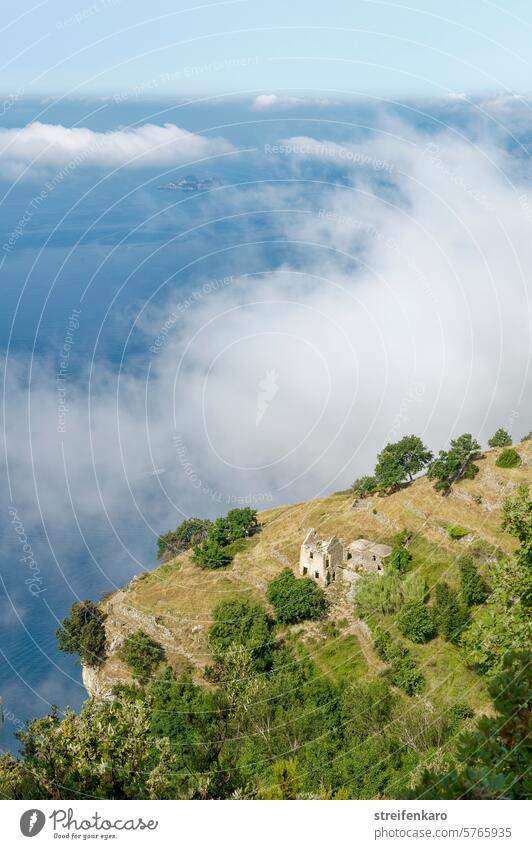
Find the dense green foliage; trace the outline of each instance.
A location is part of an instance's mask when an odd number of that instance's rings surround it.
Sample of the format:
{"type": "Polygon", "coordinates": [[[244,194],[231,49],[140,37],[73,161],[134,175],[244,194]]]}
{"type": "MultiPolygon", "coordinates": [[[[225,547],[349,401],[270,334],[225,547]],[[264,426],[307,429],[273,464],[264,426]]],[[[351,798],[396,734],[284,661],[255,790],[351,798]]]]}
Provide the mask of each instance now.
{"type": "Polygon", "coordinates": [[[213,623],[209,631],[209,644],[215,657],[222,655],[227,651],[232,644],[242,645],[250,652],[255,668],[261,670],[267,669],[271,666],[274,643],[272,635],[272,621],[261,606],[235,600],[228,600],[217,605],[213,614],[213,623]]]}
{"type": "Polygon", "coordinates": [[[425,680],[422,672],[418,669],[410,652],[400,641],[396,640],[386,631],[378,627],[373,628],[374,648],[381,660],[390,665],[390,671],[389,676],[392,684],[401,689],[410,696],[421,691],[425,685],[425,680]]]}
{"type": "Polygon", "coordinates": [[[467,662],[486,674],[492,675],[502,670],[505,654],[510,651],[523,650],[532,644],[532,620],[530,608],[532,596],[532,576],[530,568],[522,558],[517,557],[495,563],[490,572],[490,580],[492,592],[485,605],[479,608],[471,624],[462,635],[462,642],[467,662]]]}
{"type": "Polygon", "coordinates": [[[471,435],[466,433],[451,441],[449,451],[441,450],[436,458],[430,463],[427,473],[428,478],[436,481],[435,488],[445,494],[449,491],[453,484],[463,478],[473,478],[478,472],[478,467],[472,462],[480,449],[480,445],[471,435]]]}
{"type": "Polygon", "coordinates": [[[439,634],[446,640],[450,642],[457,641],[468,619],[468,614],[467,609],[460,599],[457,593],[452,590],[446,582],[439,582],[435,588],[435,601],[433,611],[433,618],[439,634]]]}
{"type": "Polygon", "coordinates": [[[510,435],[504,428],[499,428],[494,434],[488,441],[488,445],[493,448],[504,447],[511,446],[512,440],[510,435]]]}
{"type": "Polygon", "coordinates": [[[425,643],[434,637],[436,633],[436,629],[433,616],[431,611],[426,605],[421,602],[409,602],[402,607],[397,622],[398,628],[403,635],[415,643],[425,643]]]}
{"type": "Polygon", "coordinates": [[[78,653],[82,663],[88,666],[95,666],[101,663],[105,656],[106,640],[104,624],[104,617],[97,604],[89,600],[73,603],[69,616],[63,620],[62,626],[56,633],[58,645],[61,650],[67,653],[78,653]]]}
{"type": "Polygon", "coordinates": [[[521,464],[521,458],[517,451],[513,448],[505,448],[499,455],[496,461],[495,465],[501,468],[515,468],[521,464]]]}
{"type": "Polygon", "coordinates": [[[191,517],[187,519],[178,526],[176,530],[165,533],[158,538],[157,556],[160,560],[163,557],[174,557],[191,547],[198,545],[207,538],[208,531],[212,523],[208,520],[191,517]]]}
{"type": "Polygon", "coordinates": [[[503,518],[502,527],[509,533],[516,537],[521,544],[520,555],[531,565],[532,539],[532,500],[529,494],[529,489],[527,485],[520,485],[514,495],[507,498],[503,506],[503,518]]]}
{"type": "Polygon", "coordinates": [[[268,600],[273,606],[277,621],[283,624],[291,624],[310,619],[320,618],[326,611],[326,602],[324,592],[315,582],[308,578],[296,579],[290,569],[286,569],[269,583],[267,593],[268,600]]]}
{"type": "Polygon", "coordinates": [[[421,782],[412,795],[416,798],[439,799],[474,799],[478,800],[519,799],[531,798],[532,790],[532,774],[531,770],[532,754],[530,732],[532,681],[532,653],[509,653],[505,659],[500,673],[490,687],[497,715],[493,718],[484,717],[479,720],[475,730],[462,736],[459,741],[455,759],[456,765],[454,769],[442,774],[426,772],[421,782]]]}
{"type": "Polygon", "coordinates": [[[471,556],[467,555],[460,559],[458,564],[460,573],[460,591],[463,604],[468,608],[484,603],[490,594],[490,588],[479,572],[471,556]]]}
{"type": "Polygon", "coordinates": [[[145,683],[150,679],[165,656],[163,648],[147,634],[141,630],[137,630],[125,638],[118,651],[118,655],[131,671],[135,679],[141,683],[145,683]]]}
{"type": "Polygon", "coordinates": [[[221,517],[209,524],[205,540],[200,545],[195,545],[193,559],[201,567],[207,569],[215,569],[223,567],[229,564],[239,549],[238,543],[253,534],[258,529],[257,511],[251,508],[234,508],[225,517],[221,517]]]}
{"type": "Polygon", "coordinates": [[[414,435],[404,437],[396,443],[388,443],[378,456],[375,471],[375,476],[378,488],[383,489],[389,489],[395,487],[405,480],[413,480],[414,475],[418,474],[432,460],[432,454],[424,445],[421,439],[414,435]]]}

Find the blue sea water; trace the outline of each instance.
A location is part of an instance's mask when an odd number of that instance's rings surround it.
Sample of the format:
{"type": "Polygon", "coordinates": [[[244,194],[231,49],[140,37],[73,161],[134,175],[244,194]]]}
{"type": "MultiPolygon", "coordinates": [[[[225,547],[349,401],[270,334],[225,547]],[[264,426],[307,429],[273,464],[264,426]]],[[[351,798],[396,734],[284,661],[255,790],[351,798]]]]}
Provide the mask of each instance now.
{"type": "MultiPolygon", "coordinates": [[[[369,137],[377,106],[359,103],[337,103],[324,107],[257,115],[246,104],[222,100],[199,104],[67,102],[50,103],[18,102],[2,116],[2,127],[19,127],[37,119],[43,123],[84,126],[102,132],[125,126],[173,123],[190,131],[229,139],[241,152],[190,169],[201,177],[217,177],[222,185],[208,192],[188,193],[161,191],[159,186],[190,172],[185,168],[119,169],[115,173],[80,167],[49,193],[24,228],[13,249],[0,255],[0,349],[7,358],[7,372],[15,361],[29,387],[32,369],[37,362],[54,371],[72,310],[82,313],[69,364],[69,380],[81,382],[87,364],[142,368],[147,346],[131,322],[143,303],[164,304],[171,295],[183,298],[201,281],[280,268],[288,261],[297,268],[298,252],[308,261],[312,248],[283,242],[282,213],[275,209],[256,209],[255,187],[268,185],[290,189],[295,181],[307,207],[317,206],[323,183],[349,186],[342,164],[302,163],[296,174],[286,158],[266,154],[265,146],[294,135],[352,142],[369,137]]],[[[113,519],[112,529],[105,515],[90,518],[80,528],[71,514],[58,524],[30,522],[19,503],[34,500],[35,482],[28,478],[25,492],[8,490],[8,469],[3,468],[2,527],[0,575],[0,691],[5,719],[0,728],[0,748],[15,749],[14,733],[31,717],[44,714],[52,704],[78,708],[86,697],[77,659],[58,652],[54,632],[75,598],[97,598],[154,562],[155,540],[135,510],[113,519]],[[26,538],[43,577],[45,592],[35,596],[28,591],[22,545],[26,538]],[[26,534],[21,543],[7,508],[14,505],[26,534]]],[[[0,179],[1,245],[7,241],[42,186],[42,177],[14,182],[0,179]]],[[[431,132],[440,125],[441,112],[404,107],[391,110],[431,132]]],[[[46,501],[55,497],[42,481],[38,495],[46,501]]],[[[213,514],[212,502],[205,502],[205,514],[213,514]]],[[[9,416],[9,391],[5,400],[9,416]]]]}

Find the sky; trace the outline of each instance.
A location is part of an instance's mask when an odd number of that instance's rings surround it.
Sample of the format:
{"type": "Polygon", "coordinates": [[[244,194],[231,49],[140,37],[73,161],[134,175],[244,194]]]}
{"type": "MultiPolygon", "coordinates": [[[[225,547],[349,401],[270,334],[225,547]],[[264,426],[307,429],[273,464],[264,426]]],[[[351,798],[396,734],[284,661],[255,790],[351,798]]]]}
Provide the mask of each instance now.
{"type": "Polygon", "coordinates": [[[227,0],[208,2],[196,0],[58,0],[24,1],[4,9],[2,27],[2,94],[68,94],[73,97],[106,96],[139,87],[149,96],[172,97],[313,90],[354,96],[391,97],[441,96],[453,92],[530,92],[532,65],[529,47],[532,35],[532,6],[528,0],[507,0],[501,4],[485,0],[447,0],[413,0],[403,3],[384,0],[332,0],[326,3],[303,0],[227,0]]]}

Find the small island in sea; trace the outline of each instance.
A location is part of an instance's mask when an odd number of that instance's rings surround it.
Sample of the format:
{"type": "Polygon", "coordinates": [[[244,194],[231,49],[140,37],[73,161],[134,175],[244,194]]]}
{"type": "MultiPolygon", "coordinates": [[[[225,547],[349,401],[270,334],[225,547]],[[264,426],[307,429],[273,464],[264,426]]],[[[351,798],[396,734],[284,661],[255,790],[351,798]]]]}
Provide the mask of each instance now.
{"type": "Polygon", "coordinates": [[[196,178],[194,175],[188,175],[175,181],[171,181],[168,183],[159,187],[160,190],[186,191],[188,192],[203,191],[215,188],[221,186],[221,182],[218,178],[212,177],[201,179],[196,178]]]}

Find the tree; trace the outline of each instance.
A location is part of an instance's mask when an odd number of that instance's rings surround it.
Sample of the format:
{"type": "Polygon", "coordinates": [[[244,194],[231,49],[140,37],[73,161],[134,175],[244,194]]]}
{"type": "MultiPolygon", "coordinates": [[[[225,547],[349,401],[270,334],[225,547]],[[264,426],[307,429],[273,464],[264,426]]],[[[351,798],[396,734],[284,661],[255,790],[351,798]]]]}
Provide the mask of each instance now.
{"type": "Polygon", "coordinates": [[[97,604],[89,600],[73,603],[69,616],[64,619],[61,627],[57,630],[56,635],[59,648],[66,653],[78,653],[82,664],[89,666],[98,666],[103,660],[105,655],[106,641],[104,622],[104,616],[97,604]]]}
{"type": "Polygon", "coordinates": [[[160,559],[164,556],[171,557],[175,557],[192,546],[198,545],[206,539],[212,522],[208,520],[191,517],[182,522],[175,531],[171,531],[158,537],[157,557],[160,559]]]}
{"type": "Polygon", "coordinates": [[[499,428],[488,441],[488,445],[493,448],[497,448],[511,446],[512,440],[510,435],[504,428],[499,428]]]}
{"type": "Polygon", "coordinates": [[[209,538],[199,546],[194,547],[193,560],[202,568],[207,569],[216,569],[221,568],[227,565],[231,562],[231,557],[225,549],[225,547],[215,540],[209,538]]]}
{"type": "Polygon", "coordinates": [[[249,536],[258,528],[257,511],[249,507],[244,508],[236,508],[230,511],[227,515],[226,520],[229,533],[230,541],[235,541],[249,536]]]}
{"type": "Polygon", "coordinates": [[[503,505],[503,520],[502,525],[503,529],[518,539],[521,545],[520,557],[521,555],[530,563],[532,548],[532,499],[530,498],[528,485],[523,484],[518,487],[516,493],[506,499],[503,505]]]}
{"type": "Polygon", "coordinates": [[[402,634],[413,642],[418,643],[423,643],[427,642],[435,636],[436,630],[432,614],[425,604],[418,602],[409,602],[402,607],[397,623],[399,629],[402,634]]]}
{"type": "Polygon", "coordinates": [[[142,630],[137,630],[125,638],[118,651],[118,655],[130,669],[134,677],[139,683],[144,684],[152,677],[158,665],[161,663],[165,656],[162,646],[142,630]]]}
{"type": "Polygon", "coordinates": [[[439,582],[435,588],[435,603],[433,611],[434,622],[441,636],[446,640],[450,642],[455,642],[458,638],[466,623],[467,619],[467,610],[461,605],[457,595],[449,586],[446,582],[439,582]]]}
{"type": "Polygon", "coordinates": [[[374,648],[380,659],[391,665],[390,675],[392,684],[403,690],[409,696],[422,690],[425,684],[424,676],[418,668],[411,654],[404,644],[392,638],[388,632],[379,627],[373,629],[374,648]]]}
{"type": "Polygon", "coordinates": [[[374,476],[362,476],[354,481],[352,488],[353,494],[357,497],[364,498],[371,495],[377,491],[378,487],[377,481],[374,476]]]}
{"type": "Polygon", "coordinates": [[[514,468],[521,464],[521,458],[518,452],[513,448],[505,448],[500,453],[495,463],[496,466],[502,468],[514,468]]]}
{"type": "Polygon", "coordinates": [[[485,606],[481,608],[469,626],[462,634],[461,641],[466,661],[481,672],[491,676],[500,672],[507,652],[525,650],[532,642],[532,623],[530,615],[530,608],[532,597],[532,575],[530,566],[523,557],[518,556],[508,560],[498,562],[491,567],[490,578],[492,591],[485,606]]]}
{"type": "Polygon", "coordinates": [[[484,603],[490,594],[490,589],[486,582],[479,573],[477,568],[471,556],[467,555],[459,559],[458,563],[460,574],[460,592],[462,600],[467,608],[484,603]]]}
{"type": "Polygon", "coordinates": [[[472,799],[481,800],[522,799],[529,798],[532,791],[531,772],[532,751],[530,743],[530,726],[532,682],[532,654],[528,652],[508,653],[500,673],[489,688],[497,714],[495,718],[482,717],[477,723],[475,731],[460,736],[455,758],[456,764],[454,769],[444,774],[425,772],[420,784],[412,793],[412,798],[431,799],[472,799]]]}
{"type": "Polygon", "coordinates": [[[436,480],[435,488],[447,495],[453,484],[463,478],[474,478],[480,469],[472,462],[480,448],[479,444],[471,435],[466,433],[451,441],[449,451],[440,451],[437,458],[430,463],[427,473],[427,477],[432,480],[436,480]]]}
{"type": "Polygon", "coordinates": [[[295,623],[310,619],[320,618],[326,610],[326,602],[324,594],[320,587],[308,578],[296,579],[290,569],[286,569],[269,583],[267,593],[268,600],[274,608],[277,620],[283,624],[295,623]]]}
{"type": "MultiPolygon", "coordinates": [[[[68,709],[62,721],[54,707],[49,716],[31,721],[17,736],[22,744],[22,760],[17,762],[18,782],[11,788],[12,798],[21,798],[31,785],[31,792],[25,798],[40,799],[87,798],[132,799],[147,798],[151,771],[161,762],[161,750],[150,732],[149,706],[143,700],[135,700],[123,695],[108,701],[97,702],[91,699],[86,702],[79,715],[68,709]]],[[[164,763],[164,772],[172,772],[172,763],[164,763]]],[[[0,765],[0,789],[3,785],[2,765],[0,765]]],[[[13,780],[13,763],[10,775],[13,780]]]]}
{"type": "Polygon", "coordinates": [[[250,650],[255,665],[258,670],[263,671],[271,666],[274,643],[272,635],[272,622],[270,618],[262,607],[238,600],[230,600],[219,603],[216,607],[213,616],[214,621],[209,630],[209,645],[215,655],[225,652],[233,642],[245,646],[250,650]]]}
{"type": "Polygon", "coordinates": [[[210,569],[221,568],[231,562],[235,553],[233,544],[249,536],[258,529],[257,511],[251,508],[234,508],[224,517],[219,517],[209,525],[206,538],[201,544],[194,547],[193,560],[203,568],[210,569]]]}
{"type": "Polygon", "coordinates": [[[433,455],[424,445],[421,439],[414,435],[403,437],[398,443],[389,443],[378,456],[375,471],[375,477],[379,488],[386,489],[395,487],[405,480],[413,480],[413,476],[421,471],[431,460],[433,455]]]}

